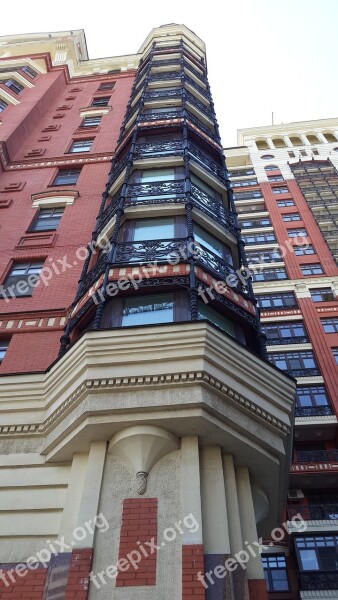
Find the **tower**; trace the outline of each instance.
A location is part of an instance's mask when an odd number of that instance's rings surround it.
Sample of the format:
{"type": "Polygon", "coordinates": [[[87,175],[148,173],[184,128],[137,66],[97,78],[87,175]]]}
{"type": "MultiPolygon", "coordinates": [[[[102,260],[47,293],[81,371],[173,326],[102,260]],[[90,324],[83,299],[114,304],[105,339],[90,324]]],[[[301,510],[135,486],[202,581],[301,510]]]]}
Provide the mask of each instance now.
{"type": "MultiPolygon", "coordinates": [[[[48,517],[37,526],[36,539],[13,544],[11,563],[23,563],[30,574],[29,560],[22,553],[27,546],[45,580],[44,598],[52,598],[57,587],[69,598],[90,598],[167,599],[214,598],[249,599],[266,597],[260,539],[268,537],[279,524],[285,496],[290,457],[294,380],[266,361],[265,338],[261,328],[222,149],[207,74],[204,42],[183,25],[168,25],[152,30],[136,56],[128,59],[136,66],[132,88],[92,235],[85,250],[78,288],[67,318],[59,356],[46,372],[4,377],[3,398],[20,396],[20,409],[28,421],[18,424],[14,410],[9,412],[11,438],[20,433],[21,449],[10,439],[9,446],[17,482],[22,469],[34,459],[51,485],[67,488],[59,501],[59,518],[50,534],[48,517]],[[26,407],[38,412],[38,429],[30,430],[31,415],[26,407]],[[41,551],[41,543],[48,544],[49,557],[41,551]],[[67,473],[67,487],[60,470],[67,473]]],[[[43,509],[57,500],[37,494],[43,509]]],[[[63,182],[70,184],[68,171],[58,175],[64,197],[63,182]]],[[[35,469],[24,476],[35,490],[35,469]]],[[[96,117],[88,110],[85,114],[91,128],[96,117]]],[[[101,93],[93,106],[106,106],[101,93]]]]}

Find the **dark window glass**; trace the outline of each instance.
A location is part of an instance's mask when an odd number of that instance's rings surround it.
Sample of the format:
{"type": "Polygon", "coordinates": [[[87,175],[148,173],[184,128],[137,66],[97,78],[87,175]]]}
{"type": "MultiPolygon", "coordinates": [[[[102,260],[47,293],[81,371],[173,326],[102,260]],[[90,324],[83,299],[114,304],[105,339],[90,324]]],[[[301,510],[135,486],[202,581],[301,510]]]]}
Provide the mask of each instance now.
{"type": "Polygon", "coordinates": [[[264,233],[260,234],[244,235],[242,236],[247,245],[252,245],[256,244],[269,243],[276,242],[276,237],[275,239],[274,233],[264,233]]]}
{"type": "Polygon", "coordinates": [[[269,165],[265,166],[265,168],[266,173],[267,172],[272,171],[277,171],[275,170],[279,171],[279,167],[276,165],[269,165]]]}
{"type": "Polygon", "coordinates": [[[56,230],[62,217],[64,210],[63,206],[59,208],[44,208],[38,211],[38,213],[30,228],[30,231],[37,231],[56,230]]]}
{"type": "Polygon", "coordinates": [[[108,97],[102,97],[94,98],[92,101],[91,106],[96,107],[100,107],[107,106],[110,98],[110,96],[108,97]]]}
{"type": "Polygon", "coordinates": [[[258,180],[256,179],[249,179],[251,180],[233,181],[231,185],[235,188],[242,187],[246,187],[254,185],[258,185],[258,180]]]}
{"type": "Polygon", "coordinates": [[[281,194],[288,193],[288,188],[285,186],[274,186],[276,187],[272,187],[272,192],[275,194],[281,194]]]}
{"type": "Polygon", "coordinates": [[[262,198],[263,197],[260,190],[254,190],[250,192],[239,192],[233,193],[233,196],[234,200],[241,200],[262,198]]]}
{"type": "Polygon", "coordinates": [[[217,238],[206,230],[198,225],[199,224],[194,223],[194,238],[196,242],[202,246],[202,248],[206,248],[221,258],[222,258],[231,264],[233,263],[232,258],[231,251],[230,247],[217,238]]]}
{"type": "Polygon", "coordinates": [[[315,254],[315,251],[312,245],[311,246],[310,244],[303,247],[301,246],[295,246],[293,247],[294,253],[296,256],[311,255],[315,254]]]}
{"type": "Polygon", "coordinates": [[[135,325],[141,325],[171,322],[174,320],[174,298],[173,294],[160,294],[152,296],[132,298],[127,298],[124,302],[124,306],[122,310],[122,326],[135,325]]]}
{"type": "Polygon", "coordinates": [[[37,76],[37,72],[32,69],[31,67],[27,66],[22,66],[21,69],[23,72],[32,78],[35,78],[37,76]]]}
{"type": "Polygon", "coordinates": [[[273,175],[268,175],[268,181],[271,182],[279,182],[284,180],[283,176],[281,175],[277,175],[271,176],[273,175]]]}
{"type": "Polygon", "coordinates": [[[282,220],[286,222],[297,221],[301,220],[300,217],[301,216],[297,213],[291,213],[287,214],[283,214],[282,216],[282,220]]]}
{"type": "Polygon", "coordinates": [[[280,208],[288,207],[293,206],[295,205],[293,201],[294,200],[288,199],[284,200],[281,200],[277,201],[277,206],[280,208]]]}
{"type": "Polygon", "coordinates": [[[254,169],[249,168],[249,169],[232,170],[228,172],[229,177],[247,176],[254,175],[255,175],[255,173],[254,169]]]}
{"type": "Polygon", "coordinates": [[[102,117],[100,116],[96,116],[98,117],[85,117],[82,122],[80,126],[81,128],[96,127],[100,125],[101,119],[102,117]]]}
{"type": "Polygon", "coordinates": [[[269,356],[270,360],[279,368],[283,370],[291,371],[298,370],[316,369],[318,368],[312,351],[300,351],[296,352],[287,352],[271,353],[269,356]]]}
{"type": "Polygon", "coordinates": [[[73,141],[72,145],[68,151],[70,153],[74,153],[89,152],[91,149],[93,143],[93,139],[87,139],[85,140],[79,140],[73,141]]]}
{"type": "Polygon", "coordinates": [[[287,279],[288,277],[285,269],[283,268],[276,268],[274,269],[263,269],[259,272],[254,272],[252,273],[252,277],[253,281],[263,281],[280,280],[287,279]]]}
{"type": "Polygon", "coordinates": [[[240,225],[244,228],[268,227],[272,225],[269,218],[264,218],[260,219],[249,219],[241,221],[240,220],[240,225]]]}
{"type": "Polygon", "coordinates": [[[332,353],[336,363],[338,366],[338,347],[334,348],[332,348],[332,353]]]}
{"type": "Polygon", "coordinates": [[[76,184],[81,170],[79,169],[59,169],[59,170],[54,180],[52,185],[56,186],[61,185],[72,185],[76,184]]]}
{"type": "Polygon", "coordinates": [[[297,307],[297,302],[295,296],[293,292],[286,292],[288,293],[270,294],[258,295],[256,297],[259,307],[264,310],[268,309],[272,309],[287,308],[297,307]]]}
{"type": "Polygon", "coordinates": [[[334,317],[334,318],[321,319],[321,323],[324,331],[326,333],[333,333],[338,332],[338,317],[334,317]]]}
{"type": "Polygon", "coordinates": [[[0,338],[0,364],[4,358],[7,351],[9,345],[9,341],[7,340],[1,340],[0,338]]]}
{"type": "Polygon", "coordinates": [[[102,82],[99,86],[98,90],[112,90],[115,86],[115,82],[102,82]]]}
{"type": "Polygon", "coordinates": [[[297,386],[296,393],[296,403],[298,407],[324,406],[329,406],[329,401],[324,386],[297,386]]]}
{"type": "Polygon", "coordinates": [[[2,287],[3,292],[0,291],[4,297],[12,298],[15,297],[31,296],[33,289],[36,284],[39,275],[43,266],[43,262],[28,262],[26,263],[17,263],[13,266],[2,287]]]}
{"type": "Polygon", "coordinates": [[[317,536],[295,537],[295,544],[299,565],[299,569],[302,571],[338,571],[338,536],[332,535],[319,535],[317,536]]]}
{"type": "Polygon", "coordinates": [[[323,274],[323,270],[320,264],[318,263],[311,263],[313,264],[308,264],[300,265],[302,273],[305,276],[323,274]]]}
{"type": "Polygon", "coordinates": [[[289,229],[288,232],[288,236],[289,238],[300,237],[305,237],[308,235],[306,229],[304,228],[297,228],[293,229],[289,229]]]}
{"type": "Polygon", "coordinates": [[[262,560],[267,589],[270,592],[276,592],[289,591],[289,585],[287,573],[286,560],[284,555],[262,555],[262,560]]]}
{"type": "Polygon", "coordinates": [[[289,322],[282,322],[264,325],[261,326],[268,340],[273,339],[280,339],[282,343],[283,338],[292,338],[307,337],[304,326],[302,321],[293,321],[289,322]]]}
{"type": "Polygon", "coordinates": [[[331,301],[335,300],[335,297],[331,288],[319,288],[317,289],[311,289],[310,292],[312,300],[315,302],[331,301]]]}
{"type": "Polygon", "coordinates": [[[0,112],[2,112],[8,105],[4,100],[0,99],[0,112]]]}
{"type": "Polygon", "coordinates": [[[0,84],[1,83],[10,89],[13,93],[18,94],[24,89],[24,86],[19,83],[13,79],[8,79],[6,80],[0,80],[0,84]]]}

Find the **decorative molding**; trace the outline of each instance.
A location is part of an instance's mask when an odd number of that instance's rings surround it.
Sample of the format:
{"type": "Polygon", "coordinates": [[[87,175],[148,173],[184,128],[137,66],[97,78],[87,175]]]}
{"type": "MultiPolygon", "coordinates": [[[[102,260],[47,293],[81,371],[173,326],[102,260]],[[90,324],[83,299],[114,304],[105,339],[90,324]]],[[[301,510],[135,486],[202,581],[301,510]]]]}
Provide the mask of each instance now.
{"type": "Polygon", "coordinates": [[[239,406],[250,412],[263,421],[284,434],[290,434],[291,428],[271,414],[220,381],[203,371],[156,375],[119,377],[108,379],[100,379],[88,380],[81,384],[46,420],[41,423],[27,425],[21,424],[0,426],[0,435],[23,435],[30,434],[45,435],[75,407],[89,391],[109,390],[133,388],[145,388],[155,386],[189,385],[199,383],[216,391],[239,406]]]}

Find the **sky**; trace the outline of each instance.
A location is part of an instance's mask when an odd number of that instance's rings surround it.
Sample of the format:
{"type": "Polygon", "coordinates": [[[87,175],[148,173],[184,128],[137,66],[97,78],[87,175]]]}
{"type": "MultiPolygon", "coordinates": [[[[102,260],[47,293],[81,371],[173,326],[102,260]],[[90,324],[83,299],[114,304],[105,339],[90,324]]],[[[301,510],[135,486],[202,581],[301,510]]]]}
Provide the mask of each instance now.
{"type": "Polygon", "coordinates": [[[152,28],[167,23],[184,23],[206,42],[209,79],[223,144],[227,147],[237,145],[237,128],[271,125],[273,112],[275,124],[314,119],[336,117],[338,112],[337,42],[338,0],[280,0],[276,2],[269,0],[204,0],[171,0],[164,2],[151,0],[101,1],[94,4],[81,0],[70,0],[64,4],[49,3],[45,0],[16,0],[11,11],[9,2],[1,13],[0,36],[23,33],[84,29],[90,58],[136,53],[152,28]]]}

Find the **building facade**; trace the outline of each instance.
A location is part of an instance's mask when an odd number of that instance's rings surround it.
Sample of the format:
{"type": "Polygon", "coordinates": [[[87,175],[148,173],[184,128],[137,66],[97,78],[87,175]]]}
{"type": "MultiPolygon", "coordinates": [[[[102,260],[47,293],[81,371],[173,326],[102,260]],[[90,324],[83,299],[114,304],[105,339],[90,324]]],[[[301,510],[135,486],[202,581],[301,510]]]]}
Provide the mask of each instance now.
{"type": "Polygon", "coordinates": [[[0,411],[0,599],[35,598],[56,599],[176,600],[211,599],[245,600],[279,598],[336,597],[335,485],[336,388],[335,247],[335,120],[240,132],[239,148],[227,149],[225,162],[207,75],[205,44],[185,26],[169,25],[152,30],[136,55],[89,60],[82,31],[7,37],[1,40],[0,69],[0,245],[0,411]],[[290,473],[295,383],[297,378],[295,457],[290,473]],[[293,147],[297,134],[305,146],[293,147]]]}
{"type": "Polygon", "coordinates": [[[277,544],[263,558],[271,598],[338,598],[337,527],[337,467],[337,414],[338,280],[337,261],[338,171],[338,118],[314,121],[240,130],[238,134],[239,147],[225,150],[236,206],[245,241],[248,262],[253,274],[254,289],[261,312],[262,325],[267,337],[267,349],[271,362],[295,377],[297,381],[295,416],[294,451],[285,516],[287,521],[295,514],[301,514],[306,524],[306,530],[300,533],[291,528],[291,535],[287,543],[277,544]]]}

